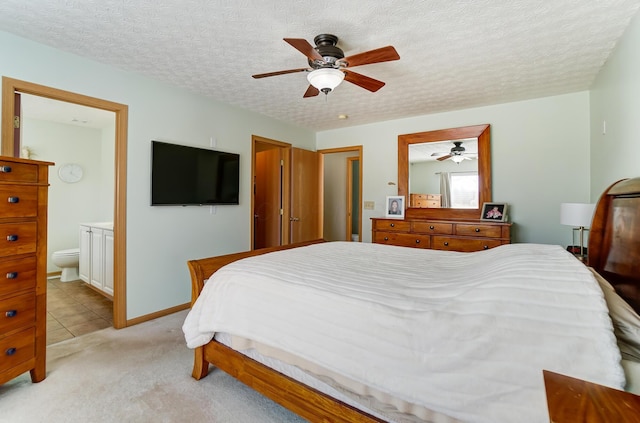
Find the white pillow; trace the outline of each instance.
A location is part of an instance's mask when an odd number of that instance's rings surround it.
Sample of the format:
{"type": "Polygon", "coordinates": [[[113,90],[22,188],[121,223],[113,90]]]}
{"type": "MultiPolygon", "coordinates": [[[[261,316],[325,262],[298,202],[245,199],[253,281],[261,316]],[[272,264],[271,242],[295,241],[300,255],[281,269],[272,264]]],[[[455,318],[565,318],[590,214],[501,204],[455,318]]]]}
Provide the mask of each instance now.
{"type": "Polygon", "coordinates": [[[613,323],[615,335],[617,339],[619,348],[624,359],[640,362],[640,317],[627,302],[618,295],[612,285],[593,269],[591,269],[602,290],[609,309],[609,314],[613,323]]]}

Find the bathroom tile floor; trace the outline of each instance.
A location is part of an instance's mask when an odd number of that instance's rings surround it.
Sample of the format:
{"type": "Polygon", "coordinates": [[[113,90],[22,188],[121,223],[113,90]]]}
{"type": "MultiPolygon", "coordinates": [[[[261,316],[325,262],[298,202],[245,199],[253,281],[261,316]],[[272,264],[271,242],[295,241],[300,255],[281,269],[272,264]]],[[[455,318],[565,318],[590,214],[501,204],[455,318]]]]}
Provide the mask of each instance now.
{"type": "Polygon", "coordinates": [[[102,329],[113,326],[113,302],[90,288],[87,284],[80,280],[69,282],[60,282],[59,278],[48,279],[47,304],[47,346],[68,339],[102,329]]]}

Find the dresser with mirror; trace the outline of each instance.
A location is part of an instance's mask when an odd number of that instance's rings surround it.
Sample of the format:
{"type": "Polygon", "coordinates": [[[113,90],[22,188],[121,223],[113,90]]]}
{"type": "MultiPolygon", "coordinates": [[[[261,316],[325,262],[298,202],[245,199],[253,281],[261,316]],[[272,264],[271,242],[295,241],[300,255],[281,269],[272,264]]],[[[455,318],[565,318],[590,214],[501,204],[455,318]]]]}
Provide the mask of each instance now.
{"type": "Polygon", "coordinates": [[[507,221],[488,221],[479,219],[483,203],[491,202],[491,137],[489,124],[478,125],[401,135],[398,138],[398,195],[404,196],[409,207],[405,211],[404,219],[394,219],[372,218],[372,242],[414,247],[458,251],[477,251],[511,243],[511,224],[507,221]],[[447,194],[452,175],[475,177],[477,181],[473,186],[478,192],[464,192],[456,197],[447,194]],[[439,203],[411,202],[411,198],[428,198],[438,196],[439,203]]]}

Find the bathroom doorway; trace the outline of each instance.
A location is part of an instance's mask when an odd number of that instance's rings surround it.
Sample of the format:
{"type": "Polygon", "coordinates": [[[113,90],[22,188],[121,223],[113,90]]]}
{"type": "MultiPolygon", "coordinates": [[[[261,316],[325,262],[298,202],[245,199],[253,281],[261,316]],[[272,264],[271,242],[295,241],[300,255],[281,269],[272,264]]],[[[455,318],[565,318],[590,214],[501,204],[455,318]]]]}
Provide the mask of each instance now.
{"type": "MultiPolygon", "coordinates": [[[[5,77],[3,77],[3,102],[4,106],[2,112],[2,155],[19,157],[21,148],[19,143],[13,143],[16,136],[13,127],[16,106],[15,99],[17,95],[25,94],[49,99],[64,103],[69,103],[111,112],[115,123],[113,131],[113,193],[111,205],[113,212],[114,252],[113,263],[113,327],[118,328],[127,327],[126,310],[126,213],[126,161],[127,139],[127,124],[128,106],[112,102],[5,77]]],[[[45,159],[37,157],[33,159],[45,159]]]]}

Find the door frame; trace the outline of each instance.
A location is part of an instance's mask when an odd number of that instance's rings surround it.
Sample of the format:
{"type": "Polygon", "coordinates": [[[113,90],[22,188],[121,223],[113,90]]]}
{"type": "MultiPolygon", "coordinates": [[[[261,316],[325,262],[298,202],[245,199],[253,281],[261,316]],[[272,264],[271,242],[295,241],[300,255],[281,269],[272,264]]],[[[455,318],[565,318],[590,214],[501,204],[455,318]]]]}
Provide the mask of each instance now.
{"type": "MultiPolygon", "coordinates": [[[[358,162],[358,167],[360,164],[360,157],[347,157],[347,198],[346,202],[347,206],[347,226],[346,231],[347,241],[352,241],[352,233],[353,227],[352,222],[353,206],[352,208],[353,184],[353,168],[354,162],[358,162]]],[[[360,212],[361,214],[361,210],[360,208],[358,218],[359,225],[358,232],[358,238],[360,243],[362,241],[361,226],[362,228],[360,212]]],[[[359,205],[362,201],[362,196],[360,191],[359,200],[359,205]]]]}
{"type": "MultiPolygon", "coordinates": [[[[362,225],[363,195],[362,191],[363,161],[363,145],[352,146],[317,150],[320,155],[322,164],[320,168],[321,175],[320,176],[323,180],[324,164],[324,155],[329,154],[351,152],[357,153],[357,157],[359,161],[358,201],[359,207],[358,229],[359,239],[360,243],[362,240],[362,225]]],[[[351,227],[349,218],[346,226],[349,228],[351,227]]],[[[351,182],[347,180],[348,186],[351,186],[351,182]]],[[[351,239],[350,233],[347,239],[351,239]]],[[[324,212],[322,220],[324,223],[324,212]]],[[[346,202],[349,204],[350,200],[346,202]]],[[[323,194],[322,198],[324,198],[323,194]]]]}
{"type": "Polygon", "coordinates": [[[2,140],[1,153],[6,156],[14,156],[14,141],[13,118],[15,114],[14,101],[15,92],[33,95],[113,112],[115,113],[115,171],[114,232],[114,284],[113,307],[113,322],[116,329],[123,328],[128,325],[126,311],[126,182],[128,115],[128,106],[113,102],[15,79],[2,76],[2,104],[1,127],[2,140]]]}
{"type": "Polygon", "coordinates": [[[256,154],[264,149],[279,148],[282,152],[283,168],[285,170],[282,174],[282,205],[283,209],[281,229],[281,245],[288,244],[290,232],[289,218],[290,200],[290,196],[284,194],[290,192],[290,173],[285,169],[289,169],[291,144],[255,135],[252,135],[251,166],[251,227],[250,240],[251,250],[254,250],[255,212],[255,203],[254,192],[256,172],[256,154]]]}

